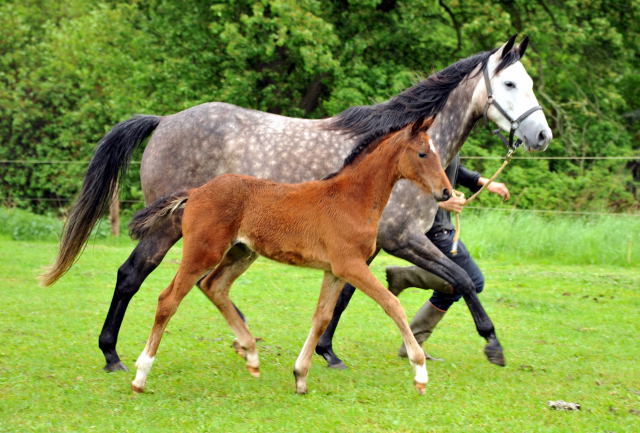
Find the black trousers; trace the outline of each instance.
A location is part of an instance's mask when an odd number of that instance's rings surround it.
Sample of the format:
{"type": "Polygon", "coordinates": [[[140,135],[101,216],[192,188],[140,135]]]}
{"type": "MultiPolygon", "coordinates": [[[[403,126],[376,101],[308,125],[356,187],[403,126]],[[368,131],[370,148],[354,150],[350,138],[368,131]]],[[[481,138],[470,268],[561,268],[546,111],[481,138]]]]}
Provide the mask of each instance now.
{"type": "MultiPolygon", "coordinates": [[[[452,255],[450,251],[453,244],[454,230],[444,230],[428,236],[435,246],[443,252],[449,258],[465,270],[473,282],[477,293],[480,293],[484,287],[484,277],[480,269],[471,257],[467,249],[463,243],[459,240],[457,255],[452,255]]],[[[460,299],[461,295],[456,293],[452,294],[446,294],[435,291],[429,301],[436,307],[441,310],[446,311],[452,304],[460,299]]]]}

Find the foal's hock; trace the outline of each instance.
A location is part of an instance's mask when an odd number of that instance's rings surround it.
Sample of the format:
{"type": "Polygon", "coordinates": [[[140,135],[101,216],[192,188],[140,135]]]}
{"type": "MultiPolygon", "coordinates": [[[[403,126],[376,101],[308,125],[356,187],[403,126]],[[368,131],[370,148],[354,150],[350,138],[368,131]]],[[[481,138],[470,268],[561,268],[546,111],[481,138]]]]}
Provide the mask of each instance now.
{"type": "Polygon", "coordinates": [[[166,218],[181,218],[184,239],[183,256],[178,272],[171,283],[160,295],[154,324],[145,348],[136,362],[137,372],[131,388],[137,392],[142,392],[165,328],[181,301],[200,277],[209,272],[199,285],[224,316],[237,338],[238,351],[246,360],[246,366],[253,376],[259,377],[259,361],[255,339],[232,304],[229,295],[230,286],[251,264],[258,254],[288,264],[324,270],[324,278],[310,333],[295,363],[294,371],[297,393],[307,393],[306,380],[314,348],[329,322],[341,288],[347,281],[375,300],[394,321],[402,334],[415,375],[414,380],[417,391],[424,393],[428,378],[424,355],[410,329],[403,309],[399,302],[371,273],[365,261],[375,252],[378,223],[395,183],[400,179],[408,179],[439,200],[448,199],[452,188],[441,166],[438,153],[426,132],[433,118],[426,121],[422,120],[353,150],[340,171],[322,180],[295,184],[285,184],[239,175],[224,175],[216,177],[201,187],[160,200],[138,214],[132,222],[131,230],[134,237],[143,238],[166,218]]]}

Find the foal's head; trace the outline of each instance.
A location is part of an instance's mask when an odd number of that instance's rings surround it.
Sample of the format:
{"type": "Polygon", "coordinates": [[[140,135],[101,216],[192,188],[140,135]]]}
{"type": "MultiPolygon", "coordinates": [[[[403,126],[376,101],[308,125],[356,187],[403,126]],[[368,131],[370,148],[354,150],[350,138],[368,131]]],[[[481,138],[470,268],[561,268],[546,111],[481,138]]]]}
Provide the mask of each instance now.
{"type": "Polygon", "coordinates": [[[432,125],[433,117],[423,120],[421,119],[400,132],[398,145],[403,147],[400,153],[398,165],[398,176],[412,181],[422,188],[426,193],[432,193],[437,201],[449,200],[453,188],[442,167],[438,152],[426,131],[432,125]]]}

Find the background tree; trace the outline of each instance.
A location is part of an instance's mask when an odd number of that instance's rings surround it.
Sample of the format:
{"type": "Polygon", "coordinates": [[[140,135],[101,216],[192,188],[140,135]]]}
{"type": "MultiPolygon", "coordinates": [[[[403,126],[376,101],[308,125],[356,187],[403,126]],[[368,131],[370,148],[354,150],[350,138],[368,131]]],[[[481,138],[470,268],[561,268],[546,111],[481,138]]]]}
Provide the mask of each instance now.
{"type": "MultiPolygon", "coordinates": [[[[545,156],[572,156],[581,157],[638,155],[640,107],[639,41],[640,1],[584,0],[489,1],[481,0],[362,0],[176,1],[156,0],[142,2],[69,0],[63,4],[46,0],[9,0],[0,5],[0,160],[74,161],[66,164],[32,164],[0,163],[0,198],[3,204],[44,212],[64,212],[80,186],[86,163],[100,137],[118,122],[138,113],[169,114],[203,102],[217,100],[290,116],[329,117],[350,106],[382,102],[431,73],[475,52],[493,48],[514,32],[529,35],[533,42],[524,60],[556,137],[545,156]]],[[[522,208],[629,211],[638,209],[639,161],[577,159],[573,160],[530,160],[513,163],[503,177],[515,193],[513,203],[522,208]]],[[[464,147],[465,155],[501,155],[504,149],[480,127],[464,147]]],[[[141,199],[135,164],[128,174],[120,197],[126,200],[141,199]]],[[[481,171],[495,170],[499,161],[475,160],[466,163],[481,171]]],[[[482,206],[498,205],[493,197],[482,197],[482,206]]]]}

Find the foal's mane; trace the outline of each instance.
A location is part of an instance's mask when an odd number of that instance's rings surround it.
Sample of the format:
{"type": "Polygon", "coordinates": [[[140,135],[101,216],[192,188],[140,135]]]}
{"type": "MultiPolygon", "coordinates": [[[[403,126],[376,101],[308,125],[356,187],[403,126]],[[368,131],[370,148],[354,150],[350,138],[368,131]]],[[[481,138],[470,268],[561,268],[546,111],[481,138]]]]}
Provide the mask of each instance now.
{"type": "MultiPolygon", "coordinates": [[[[433,74],[426,79],[409,88],[385,102],[373,105],[350,107],[331,119],[328,128],[343,132],[346,136],[354,137],[359,136],[358,142],[344,162],[344,166],[351,164],[371,143],[382,137],[422,118],[427,118],[435,115],[442,110],[451,92],[480,65],[474,76],[478,74],[487,64],[490,56],[499,49],[494,49],[476,54],[461,60],[433,74]]],[[[502,56],[495,72],[499,72],[520,59],[520,52],[514,48],[502,56]]]]}
{"type": "Polygon", "coordinates": [[[389,145],[396,145],[403,140],[410,140],[415,138],[420,131],[426,131],[430,126],[421,127],[424,119],[420,118],[408,129],[408,125],[401,129],[384,135],[373,138],[370,142],[365,145],[357,145],[352,151],[345,161],[342,167],[337,171],[325,176],[322,180],[330,179],[336,176],[343,171],[346,167],[351,166],[359,159],[365,155],[374,151],[382,142],[389,141],[389,145]]]}

